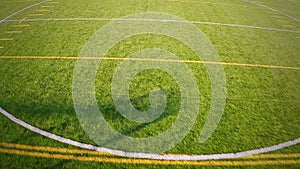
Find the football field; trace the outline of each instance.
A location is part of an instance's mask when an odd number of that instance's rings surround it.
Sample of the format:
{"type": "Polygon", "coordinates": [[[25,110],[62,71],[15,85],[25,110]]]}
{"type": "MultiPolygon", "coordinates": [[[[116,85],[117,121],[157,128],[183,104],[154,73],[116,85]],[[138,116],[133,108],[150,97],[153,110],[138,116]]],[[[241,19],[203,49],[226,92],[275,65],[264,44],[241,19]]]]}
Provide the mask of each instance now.
{"type": "Polygon", "coordinates": [[[0,10],[0,168],[208,168],[299,168],[300,164],[300,0],[47,0],[0,0],[0,10]]]}

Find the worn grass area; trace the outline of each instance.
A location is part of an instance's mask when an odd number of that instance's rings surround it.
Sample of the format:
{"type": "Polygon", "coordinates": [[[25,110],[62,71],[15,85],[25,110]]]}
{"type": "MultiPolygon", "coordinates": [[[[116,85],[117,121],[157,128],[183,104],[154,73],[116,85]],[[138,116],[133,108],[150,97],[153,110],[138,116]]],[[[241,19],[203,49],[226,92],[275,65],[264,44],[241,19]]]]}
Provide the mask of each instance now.
{"type": "MultiPolygon", "coordinates": [[[[190,21],[211,22],[217,23],[247,25],[299,31],[300,27],[299,23],[287,17],[269,10],[239,0],[189,1],[145,0],[113,1],[53,0],[52,3],[45,3],[29,9],[9,19],[20,22],[4,22],[0,24],[0,56],[78,56],[85,43],[94,32],[110,21],[20,21],[24,19],[59,18],[117,18],[140,12],[158,12],[167,13],[178,16],[190,21]],[[8,33],[11,31],[18,31],[21,33],[8,33]]],[[[300,129],[300,74],[298,70],[252,67],[224,65],[227,89],[227,100],[223,115],[218,127],[209,140],[202,144],[197,141],[209,111],[211,94],[209,76],[202,64],[188,63],[189,67],[195,75],[199,88],[201,101],[197,121],[192,129],[185,139],[166,153],[183,154],[207,154],[235,152],[254,149],[273,145],[298,138],[300,129]]],[[[0,58],[0,106],[17,117],[33,125],[50,132],[85,143],[95,144],[85,133],[77,119],[72,100],[72,79],[76,59],[6,59],[0,58]]],[[[111,78],[120,61],[106,60],[99,66],[96,83],[96,95],[100,110],[104,113],[105,118],[114,129],[124,134],[134,137],[148,137],[161,133],[172,125],[178,114],[180,93],[175,81],[170,76],[163,72],[155,70],[144,71],[134,78],[130,86],[130,94],[133,105],[138,109],[143,111],[150,107],[148,96],[151,89],[159,87],[165,91],[169,101],[162,117],[152,123],[146,124],[129,121],[118,113],[110,95],[111,78]]],[[[204,24],[195,24],[208,37],[218,53],[221,61],[226,62],[300,67],[299,57],[300,47],[300,33],[283,32],[250,28],[204,24]]],[[[108,53],[106,57],[126,57],[130,54],[145,48],[159,47],[174,53],[183,60],[198,60],[192,50],[183,44],[171,38],[160,35],[147,34],[135,36],[125,39],[114,46],[108,53]]],[[[124,164],[110,163],[83,162],[68,160],[60,160],[13,155],[0,154],[0,168],[19,168],[26,164],[27,168],[135,168],[183,167],[181,166],[124,164]]],[[[19,126],[1,115],[0,120],[0,128],[2,132],[0,136],[0,142],[6,142],[32,145],[75,148],[43,137],[19,126]]],[[[255,1],[274,8],[296,17],[300,16],[299,9],[300,1],[294,0],[284,1],[280,0],[266,1],[255,1]]],[[[0,19],[39,1],[14,0],[0,2],[0,19]]],[[[274,153],[300,153],[300,146],[297,145],[274,153]]],[[[261,168],[297,168],[297,165],[276,166],[260,165],[261,168]]],[[[255,168],[259,166],[241,167],[239,168],[255,168]]]]}

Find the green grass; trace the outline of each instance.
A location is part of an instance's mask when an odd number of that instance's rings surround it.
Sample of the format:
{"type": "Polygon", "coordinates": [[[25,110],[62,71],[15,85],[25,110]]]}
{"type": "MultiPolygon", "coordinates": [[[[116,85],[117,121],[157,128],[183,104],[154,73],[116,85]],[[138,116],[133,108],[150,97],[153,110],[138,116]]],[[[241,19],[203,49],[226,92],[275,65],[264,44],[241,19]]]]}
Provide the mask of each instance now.
{"type": "MultiPolygon", "coordinates": [[[[185,154],[206,154],[234,152],[254,149],[273,145],[298,138],[300,127],[300,87],[300,74],[298,70],[247,67],[239,66],[224,66],[226,76],[227,98],[223,115],[218,127],[209,140],[202,144],[198,143],[199,136],[209,111],[211,94],[209,76],[202,64],[189,63],[187,64],[194,74],[198,83],[201,101],[197,121],[185,139],[166,153],[185,154]]],[[[72,100],[72,79],[76,60],[58,59],[0,59],[0,106],[17,117],[33,125],[50,132],[75,140],[92,144],[95,144],[85,133],[77,119],[72,100]]],[[[269,13],[267,9],[236,0],[216,0],[209,3],[202,1],[192,1],[188,2],[160,0],[147,1],[132,0],[126,1],[58,0],[59,4],[50,4],[54,6],[42,16],[28,17],[29,14],[35,13],[42,5],[36,6],[13,17],[10,19],[37,18],[117,18],[140,12],[158,12],[167,13],[178,16],[190,21],[212,22],[238,24],[294,30],[300,30],[300,24],[282,15],[269,13]],[[295,26],[289,28],[285,25],[295,26]],[[277,20],[284,20],[284,23],[277,20]]],[[[165,91],[168,98],[167,109],[161,117],[152,123],[142,124],[130,121],[123,117],[118,113],[110,95],[111,78],[120,61],[107,61],[102,62],[97,74],[96,87],[96,95],[99,106],[109,124],[117,131],[133,137],[147,137],[161,133],[172,125],[178,114],[180,93],[175,81],[165,73],[155,70],[142,71],[130,84],[130,94],[133,105],[140,110],[146,110],[150,106],[148,96],[150,90],[159,87],[165,91]]],[[[300,67],[299,57],[300,47],[299,33],[281,32],[247,28],[210,25],[196,25],[211,41],[219,55],[220,61],[229,62],[300,67]]],[[[0,41],[0,46],[4,47],[0,52],[0,56],[78,56],[85,43],[94,32],[109,22],[105,21],[35,21],[21,23],[30,25],[30,27],[14,27],[15,22],[5,22],[0,24],[0,38],[14,38],[14,41],[0,41]],[[21,30],[22,34],[6,34],[11,30],[21,30]]],[[[126,57],[130,54],[146,48],[158,47],[174,53],[182,59],[198,60],[193,51],[182,43],[166,36],[148,34],[135,36],[125,39],[114,46],[106,56],[111,57],[126,57]]],[[[14,155],[0,154],[0,168],[20,168],[25,164],[30,168],[155,168],[163,167],[172,168],[176,166],[153,166],[130,164],[101,163],[46,159],[14,155]]],[[[51,140],[29,131],[21,127],[0,115],[0,128],[2,132],[0,136],[0,142],[4,142],[57,147],[74,147],[51,140]]],[[[295,17],[299,17],[299,1],[293,0],[286,1],[274,0],[272,1],[260,1],[269,6],[283,11],[295,17]]],[[[0,20],[12,13],[38,1],[21,1],[0,1],[0,20]]],[[[296,145],[273,153],[300,153],[300,146],[296,145]]],[[[297,168],[297,164],[285,166],[271,166],[277,168],[297,168]]],[[[262,168],[269,168],[270,166],[258,166],[262,168]]],[[[255,166],[239,168],[257,168],[255,166]]],[[[185,166],[185,168],[192,168],[195,166],[185,166]]]]}

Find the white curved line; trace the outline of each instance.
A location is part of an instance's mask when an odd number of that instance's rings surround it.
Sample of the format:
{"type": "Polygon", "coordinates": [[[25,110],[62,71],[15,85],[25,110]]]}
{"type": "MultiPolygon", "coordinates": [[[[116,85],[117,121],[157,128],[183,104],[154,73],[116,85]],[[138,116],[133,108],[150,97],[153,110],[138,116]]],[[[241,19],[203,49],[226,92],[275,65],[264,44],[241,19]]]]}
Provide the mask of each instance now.
{"type": "Polygon", "coordinates": [[[265,8],[281,14],[285,16],[298,22],[300,22],[300,20],[297,18],[287,14],[281,11],[270,7],[265,5],[261,4],[248,0],[242,0],[245,2],[253,4],[257,6],[265,8]]]}
{"type": "Polygon", "coordinates": [[[45,0],[40,2],[39,2],[26,7],[20,10],[19,10],[12,14],[8,16],[0,21],[0,25],[3,21],[4,22],[8,19],[18,14],[19,13],[24,11],[35,6],[39,5],[48,1],[50,0],[45,0]]]}
{"type": "Polygon", "coordinates": [[[52,133],[42,130],[27,123],[15,117],[0,107],[0,112],[5,116],[14,122],[34,132],[44,136],[60,142],[72,145],[78,147],[86,149],[99,151],[120,156],[135,158],[144,158],[160,160],[214,160],[221,159],[236,158],[258,154],[272,151],[277,150],[291,146],[300,143],[300,137],[294,140],[289,141],[275,145],[267,147],[246,151],[239,152],[235,153],[213,154],[203,155],[178,155],[168,154],[164,155],[160,154],[140,153],[131,152],[127,152],[119,150],[115,150],[103,147],[99,147],[92,145],[76,141],[56,135],[52,133]]]}
{"type": "MultiPolygon", "coordinates": [[[[235,24],[231,24],[212,22],[190,21],[172,20],[149,19],[128,18],[127,18],[40,18],[36,19],[28,19],[23,22],[45,21],[139,21],[158,22],[165,22],[184,23],[189,23],[203,25],[213,25],[222,26],[237,27],[248,28],[257,29],[274,31],[285,32],[296,33],[300,33],[300,31],[294,30],[290,30],[275,28],[266,27],[256,26],[247,25],[235,24]]],[[[18,22],[21,20],[7,20],[4,22],[18,22]]]]}

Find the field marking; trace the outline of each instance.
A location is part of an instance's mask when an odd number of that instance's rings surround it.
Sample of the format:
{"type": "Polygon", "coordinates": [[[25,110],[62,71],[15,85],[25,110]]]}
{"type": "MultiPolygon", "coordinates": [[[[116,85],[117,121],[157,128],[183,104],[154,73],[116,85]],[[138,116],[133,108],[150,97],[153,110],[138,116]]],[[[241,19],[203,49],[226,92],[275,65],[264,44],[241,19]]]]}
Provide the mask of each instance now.
{"type": "Polygon", "coordinates": [[[236,4],[224,3],[210,2],[206,1],[208,2],[197,1],[187,0],[167,0],[170,2],[176,2],[191,3],[198,3],[211,4],[215,5],[228,6],[239,6],[247,8],[255,8],[253,7],[244,5],[236,4]]]}
{"type": "Polygon", "coordinates": [[[107,155],[114,156],[111,154],[105,153],[97,151],[87,150],[76,149],[64,148],[51,147],[41,146],[34,146],[30,145],[18,144],[10,143],[0,142],[0,147],[15,148],[20,149],[31,150],[40,151],[53,152],[66,153],[79,154],[83,154],[100,155],[107,155]]]}
{"type": "Polygon", "coordinates": [[[48,1],[47,4],[58,4],[60,2],[56,1],[48,1]]]}
{"type": "Polygon", "coordinates": [[[37,14],[29,14],[29,16],[43,16],[44,14],[39,13],[37,14]]]}
{"type": "Polygon", "coordinates": [[[289,21],[283,20],[277,20],[278,22],[289,23],[289,21]]]}
{"type": "Polygon", "coordinates": [[[6,31],[7,34],[18,34],[22,33],[22,31],[6,31]]]}
{"type": "Polygon", "coordinates": [[[54,6],[50,6],[45,5],[40,7],[44,8],[52,8],[54,6]]]}
{"type": "Polygon", "coordinates": [[[25,17],[18,22],[19,23],[20,23],[24,22],[27,18],[28,17],[25,17]]]}
{"type": "Polygon", "coordinates": [[[23,24],[19,25],[14,25],[14,27],[29,27],[31,25],[27,24],[23,24]]]}
{"type": "Polygon", "coordinates": [[[282,25],[282,26],[291,28],[295,28],[297,26],[289,25],[282,25]]]}
{"type": "MultiPolygon", "coordinates": [[[[10,143],[4,142],[0,142],[0,147],[19,149],[30,150],[39,151],[52,152],[50,153],[56,152],[60,153],[79,154],[98,155],[114,156],[113,154],[109,154],[100,152],[98,151],[86,150],[70,148],[60,148],[56,147],[40,146],[35,146],[22,144],[10,143]]],[[[290,154],[261,154],[249,156],[241,157],[238,159],[280,159],[285,158],[283,159],[290,158],[300,158],[300,153],[292,153],[290,154]]],[[[188,155],[186,154],[180,154],[183,155],[188,155]]],[[[175,155],[177,154],[173,154],[171,155],[175,155]]]]}
{"type": "Polygon", "coordinates": [[[238,66],[249,67],[268,68],[279,69],[283,69],[300,70],[300,67],[281,66],[277,65],[273,65],[255,64],[240,63],[228,62],[215,62],[209,61],[189,60],[183,60],[163,59],[158,59],[138,58],[133,58],[113,57],[87,57],[67,56],[0,56],[0,59],[67,59],[74,60],[78,59],[91,60],[115,60],[122,61],[126,60],[137,61],[147,61],[166,62],[179,62],[186,63],[205,64],[219,65],[238,66]]]}
{"type": "Polygon", "coordinates": [[[61,154],[53,154],[37,152],[18,150],[4,149],[0,148],[0,153],[13,154],[18,155],[22,155],[34,157],[39,157],[56,159],[71,160],[85,161],[94,162],[118,163],[129,164],[146,164],[151,165],[149,164],[156,165],[178,165],[211,166],[246,166],[269,165],[291,165],[300,164],[300,160],[299,159],[293,160],[271,160],[249,161],[211,161],[180,161],[162,160],[164,161],[159,160],[137,159],[115,158],[96,157],[78,156],[69,155],[61,154]]]}
{"type": "Polygon", "coordinates": [[[285,16],[298,22],[300,22],[300,20],[297,18],[287,14],[281,11],[265,5],[251,1],[252,0],[243,0],[243,1],[257,6],[268,9],[275,12],[279,13],[285,16]]]}
{"type": "Polygon", "coordinates": [[[170,161],[168,160],[181,161],[192,161],[211,160],[228,159],[237,158],[254,155],[273,151],[292,146],[300,143],[300,137],[294,140],[292,140],[272,146],[255,149],[246,151],[231,153],[216,154],[196,155],[177,155],[161,154],[141,153],[133,152],[129,152],[118,150],[111,149],[104,147],[100,147],[89,144],[83,143],[59,136],[49,132],[43,130],[33,126],[17,118],[0,107],[0,113],[8,118],[12,121],[18,124],[31,131],[57,141],[78,147],[90,150],[94,150],[106,153],[125,157],[134,158],[142,158],[160,160],[165,160],[170,161]]]}
{"type": "Polygon", "coordinates": [[[0,49],[3,49],[5,47],[1,46],[0,45],[0,49]]]}
{"type": "Polygon", "coordinates": [[[15,39],[12,38],[0,38],[0,41],[11,41],[15,39]]]}
{"type": "Polygon", "coordinates": [[[1,20],[0,19],[0,24],[5,21],[14,16],[20,13],[21,12],[22,12],[33,7],[44,3],[50,0],[43,0],[43,1],[33,4],[22,9],[17,11],[14,13],[8,16],[1,20]]]}
{"type": "MultiPolygon", "coordinates": [[[[235,24],[231,24],[212,22],[190,21],[172,20],[150,19],[130,18],[38,18],[36,19],[27,19],[26,22],[48,21],[136,21],[153,22],[157,22],[162,23],[166,22],[175,23],[189,23],[203,25],[212,25],[221,26],[236,27],[247,28],[264,30],[273,31],[285,32],[296,33],[300,34],[300,31],[294,30],[290,30],[275,28],[266,27],[256,26],[247,25],[235,24]]],[[[7,20],[4,22],[17,22],[20,20],[7,20]]]]}
{"type": "Polygon", "coordinates": [[[47,9],[38,9],[34,11],[41,12],[46,12],[50,10],[47,9]]]}

